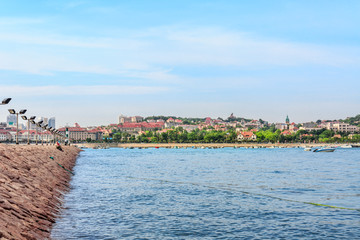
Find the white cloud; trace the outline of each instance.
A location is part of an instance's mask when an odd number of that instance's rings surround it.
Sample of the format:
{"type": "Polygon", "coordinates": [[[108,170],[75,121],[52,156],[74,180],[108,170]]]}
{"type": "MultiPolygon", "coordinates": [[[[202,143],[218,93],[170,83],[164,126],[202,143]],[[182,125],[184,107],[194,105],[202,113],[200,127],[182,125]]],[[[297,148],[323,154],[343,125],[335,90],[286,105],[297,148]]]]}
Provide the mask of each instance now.
{"type": "Polygon", "coordinates": [[[44,23],[44,19],[38,18],[23,18],[5,17],[0,17],[0,26],[15,25],[24,25],[39,24],[44,23]]]}
{"type": "Polygon", "coordinates": [[[0,89],[8,95],[11,96],[61,96],[72,95],[76,96],[91,95],[132,95],[153,94],[161,92],[167,91],[170,89],[163,87],[137,86],[129,86],[107,85],[81,86],[58,86],[54,85],[50,86],[34,86],[6,85],[2,85],[0,89]]]}
{"type": "Polygon", "coordinates": [[[21,33],[4,33],[0,35],[0,41],[9,42],[19,44],[29,45],[48,46],[71,47],[77,48],[104,49],[108,49],[127,50],[136,48],[140,47],[145,44],[135,39],[131,39],[121,38],[117,39],[100,37],[84,37],[66,36],[55,34],[45,34],[42,32],[38,32],[32,35],[21,33]]]}
{"type": "Polygon", "coordinates": [[[28,34],[8,31],[3,32],[0,36],[0,69],[20,71],[36,74],[50,74],[57,71],[109,74],[127,77],[136,77],[149,80],[173,81],[178,78],[169,70],[178,67],[194,67],[198,66],[214,68],[223,66],[261,68],[265,66],[333,66],[338,67],[349,66],[355,66],[359,64],[360,49],[341,46],[331,46],[290,42],[281,40],[268,39],[239,31],[200,27],[186,28],[175,26],[168,26],[145,30],[123,31],[115,28],[114,33],[108,33],[106,37],[94,35],[89,37],[79,36],[66,36],[59,34],[46,34],[34,31],[32,35],[30,29],[28,34]]]}
{"type": "Polygon", "coordinates": [[[285,66],[294,65],[325,65],[332,66],[336,65],[357,64],[359,59],[354,52],[360,53],[360,49],[352,49],[345,47],[339,47],[290,42],[285,41],[262,38],[253,34],[249,34],[241,32],[231,31],[215,28],[175,29],[169,27],[165,28],[157,28],[149,30],[144,36],[152,37],[156,36],[157,40],[152,42],[153,46],[148,53],[149,56],[157,56],[153,62],[188,65],[191,64],[215,66],[242,66],[281,65],[285,66]],[[154,52],[150,51],[154,48],[154,52]]]}

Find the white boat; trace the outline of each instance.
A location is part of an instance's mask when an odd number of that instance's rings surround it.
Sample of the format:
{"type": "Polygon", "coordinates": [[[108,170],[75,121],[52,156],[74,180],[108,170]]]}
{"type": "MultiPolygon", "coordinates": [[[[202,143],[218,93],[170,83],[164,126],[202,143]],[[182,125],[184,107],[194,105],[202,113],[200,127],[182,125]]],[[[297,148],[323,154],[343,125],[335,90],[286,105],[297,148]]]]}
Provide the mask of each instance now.
{"type": "Polygon", "coordinates": [[[326,148],[322,148],[313,150],[313,152],[334,152],[335,150],[335,148],[330,148],[324,147],[326,148]]]}
{"type": "Polygon", "coordinates": [[[304,151],[311,151],[313,149],[310,147],[306,147],[305,146],[304,151]]]}
{"type": "Polygon", "coordinates": [[[346,144],[347,145],[342,145],[341,148],[352,148],[352,145],[346,144]]]}

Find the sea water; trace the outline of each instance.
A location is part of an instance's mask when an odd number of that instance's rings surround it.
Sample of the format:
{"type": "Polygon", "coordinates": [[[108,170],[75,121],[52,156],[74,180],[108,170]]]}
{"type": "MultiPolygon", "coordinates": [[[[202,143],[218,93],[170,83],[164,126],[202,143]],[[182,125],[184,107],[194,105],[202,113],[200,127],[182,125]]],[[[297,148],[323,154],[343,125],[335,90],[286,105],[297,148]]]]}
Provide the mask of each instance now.
{"type": "Polygon", "coordinates": [[[71,189],[65,196],[63,209],[54,226],[51,237],[58,240],[67,239],[360,239],[360,211],[355,209],[360,209],[360,149],[338,149],[332,153],[321,153],[307,152],[300,148],[274,149],[246,149],[242,148],[204,149],[125,149],[89,149],[82,151],[77,161],[71,183],[71,189]],[[310,203],[329,205],[322,206],[310,203]]]}

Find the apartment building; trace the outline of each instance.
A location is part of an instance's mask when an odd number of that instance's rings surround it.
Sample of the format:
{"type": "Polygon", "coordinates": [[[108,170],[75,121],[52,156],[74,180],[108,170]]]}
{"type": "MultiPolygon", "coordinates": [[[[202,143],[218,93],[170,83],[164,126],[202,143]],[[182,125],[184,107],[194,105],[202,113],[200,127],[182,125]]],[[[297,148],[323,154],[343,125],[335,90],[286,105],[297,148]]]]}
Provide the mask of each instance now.
{"type": "Polygon", "coordinates": [[[58,129],[61,134],[65,134],[68,132],[69,135],[68,136],[71,141],[84,141],[88,139],[95,140],[93,141],[98,141],[103,139],[103,133],[101,130],[97,129],[93,129],[89,130],[81,127],[76,123],[74,127],[65,127],[58,129]]]}
{"type": "Polygon", "coordinates": [[[359,127],[351,125],[347,123],[339,122],[329,122],[325,123],[325,128],[329,130],[333,130],[335,132],[349,132],[353,133],[355,132],[359,132],[359,127]]]}
{"type": "Polygon", "coordinates": [[[119,118],[119,124],[128,123],[138,123],[143,121],[143,117],[139,116],[133,116],[129,117],[121,115],[119,118]]]}

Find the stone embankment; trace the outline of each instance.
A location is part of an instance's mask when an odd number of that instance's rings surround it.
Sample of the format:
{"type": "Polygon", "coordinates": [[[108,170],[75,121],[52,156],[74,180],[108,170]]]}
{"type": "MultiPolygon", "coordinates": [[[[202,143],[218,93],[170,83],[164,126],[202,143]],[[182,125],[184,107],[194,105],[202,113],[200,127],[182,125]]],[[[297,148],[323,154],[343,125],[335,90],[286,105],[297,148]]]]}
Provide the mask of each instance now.
{"type": "Polygon", "coordinates": [[[6,145],[0,144],[0,239],[48,239],[50,235],[52,225],[55,221],[55,217],[61,207],[63,193],[69,189],[69,182],[71,178],[71,174],[59,166],[57,162],[67,169],[72,169],[75,163],[80,150],[75,147],[62,147],[63,151],[58,150],[55,146],[15,145],[6,145]],[[52,156],[54,160],[49,157],[52,156]]]}

